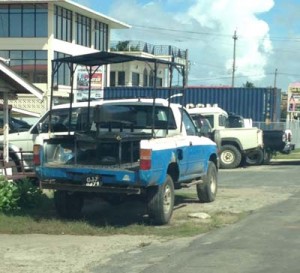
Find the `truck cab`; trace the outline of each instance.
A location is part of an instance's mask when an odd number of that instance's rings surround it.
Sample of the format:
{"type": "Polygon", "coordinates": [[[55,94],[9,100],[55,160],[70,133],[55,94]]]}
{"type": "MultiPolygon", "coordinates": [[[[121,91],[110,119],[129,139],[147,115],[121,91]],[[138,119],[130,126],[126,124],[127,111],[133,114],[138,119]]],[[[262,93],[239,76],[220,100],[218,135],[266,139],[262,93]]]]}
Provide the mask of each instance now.
{"type": "Polygon", "coordinates": [[[218,144],[220,151],[220,167],[228,169],[235,168],[243,164],[248,158],[252,158],[255,164],[261,164],[263,161],[263,131],[256,127],[248,128],[243,127],[243,120],[236,116],[230,115],[221,108],[216,105],[211,106],[197,105],[198,106],[188,105],[188,112],[196,122],[201,117],[205,117],[209,122],[212,128],[212,132],[209,137],[218,144]]]}

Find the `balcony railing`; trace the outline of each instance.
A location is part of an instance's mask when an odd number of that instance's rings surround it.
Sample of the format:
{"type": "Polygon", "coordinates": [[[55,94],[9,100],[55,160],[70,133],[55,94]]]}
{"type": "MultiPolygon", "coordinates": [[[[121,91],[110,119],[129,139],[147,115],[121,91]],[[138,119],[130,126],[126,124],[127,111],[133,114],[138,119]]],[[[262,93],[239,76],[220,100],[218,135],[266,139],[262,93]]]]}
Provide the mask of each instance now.
{"type": "Polygon", "coordinates": [[[125,41],[112,41],[110,46],[110,50],[113,51],[130,51],[130,52],[134,51],[148,53],[156,56],[163,55],[175,57],[185,59],[187,59],[187,50],[180,49],[174,46],[166,45],[154,45],[140,41],[131,41],[127,40],[125,41]]]}

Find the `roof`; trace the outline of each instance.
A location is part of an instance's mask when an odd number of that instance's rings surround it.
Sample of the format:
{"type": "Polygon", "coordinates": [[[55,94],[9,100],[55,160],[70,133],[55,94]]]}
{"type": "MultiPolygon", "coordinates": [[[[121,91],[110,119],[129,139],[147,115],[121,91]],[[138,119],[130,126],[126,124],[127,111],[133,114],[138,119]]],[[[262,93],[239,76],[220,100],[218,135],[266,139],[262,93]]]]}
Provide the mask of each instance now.
{"type": "Polygon", "coordinates": [[[197,107],[188,109],[188,112],[191,114],[200,114],[204,115],[213,114],[222,114],[226,116],[227,116],[227,112],[222,109],[222,108],[213,106],[215,107],[197,107]]]}
{"type": "Polygon", "coordinates": [[[53,61],[55,62],[70,63],[88,66],[99,66],[117,63],[121,63],[133,61],[139,61],[155,63],[161,64],[172,65],[183,66],[182,64],[168,61],[166,60],[154,58],[137,56],[128,55],[119,53],[106,52],[102,51],[103,52],[99,52],[81,55],[62,58],[60,58],[53,61]]]}
{"type": "Polygon", "coordinates": [[[14,96],[14,95],[19,93],[28,94],[32,94],[38,98],[38,99],[42,99],[43,97],[43,92],[38,88],[21,77],[12,70],[1,60],[0,61],[0,93],[7,92],[11,95],[14,96]]]}

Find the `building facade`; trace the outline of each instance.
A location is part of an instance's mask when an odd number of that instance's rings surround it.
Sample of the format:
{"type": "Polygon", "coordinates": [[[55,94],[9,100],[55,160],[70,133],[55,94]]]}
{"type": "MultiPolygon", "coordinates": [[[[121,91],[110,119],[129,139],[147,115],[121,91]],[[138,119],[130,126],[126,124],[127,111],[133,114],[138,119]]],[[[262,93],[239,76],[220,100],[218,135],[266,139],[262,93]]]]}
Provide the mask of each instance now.
{"type": "MultiPolygon", "coordinates": [[[[155,83],[157,87],[168,87],[170,74],[165,65],[161,65],[157,67],[157,79],[154,78],[154,64],[147,64],[136,61],[127,63],[117,64],[111,65],[110,74],[110,87],[122,87],[126,86],[139,87],[153,87],[155,83]]],[[[181,64],[187,67],[188,65],[188,51],[169,45],[152,45],[152,44],[140,41],[128,41],[111,42],[110,51],[122,52],[123,54],[139,56],[140,57],[163,59],[167,61],[173,61],[181,64]]],[[[176,81],[172,82],[176,85],[176,81]]]]}
{"type": "MultiPolygon", "coordinates": [[[[130,41],[110,42],[111,29],[128,29],[129,25],[104,15],[69,0],[37,0],[33,1],[27,0],[0,0],[0,58],[8,59],[10,68],[24,78],[42,90],[44,94],[42,102],[31,96],[19,96],[18,99],[10,102],[14,107],[37,113],[42,113],[48,109],[50,90],[53,83],[54,95],[54,104],[62,103],[67,100],[70,92],[70,74],[68,65],[61,66],[52,79],[52,59],[91,53],[99,51],[113,51],[121,53],[151,58],[159,58],[187,65],[187,50],[183,50],[170,46],[158,46],[147,43],[130,41]]],[[[129,63],[115,64],[103,67],[94,73],[92,81],[92,98],[96,99],[102,96],[103,88],[109,86],[129,86],[150,87],[155,85],[159,87],[167,87],[169,81],[170,73],[166,67],[162,65],[156,68],[158,77],[154,80],[154,69],[153,65],[141,62],[131,62],[129,63]]],[[[86,100],[88,96],[87,75],[85,67],[77,67],[76,79],[74,88],[75,100],[86,100]]]]}
{"type": "MultiPolygon", "coordinates": [[[[0,0],[0,57],[9,60],[9,65],[11,69],[44,91],[44,99],[40,109],[29,109],[35,112],[41,112],[48,102],[49,91],[52,83],[51,67],[53,59],[63,57],[90,53],[100,51],[109,51],[110,29],[122,29],[129,28],[129,25],[111,18],[68,0],[52,1],[51,0],[45,1],[38,0],[34,1],[6,1],[0,0]]],[[[68,68],[66,67],[60,67],[59,71],[53,80],[53,84],[56,88],[55,95],[58,101],[59,99],[67,96],[70,82],[68,68]]],[[[10,102],[20,108],[27,108],[31,104],[33,108],[37,108],[37,103],[35,103],[33,97],[23,97],[16,101],[10,102]]],[[[103,76],[108,74],[104,72],[101,76],[104,83],[108,80],[103,76]]]]}

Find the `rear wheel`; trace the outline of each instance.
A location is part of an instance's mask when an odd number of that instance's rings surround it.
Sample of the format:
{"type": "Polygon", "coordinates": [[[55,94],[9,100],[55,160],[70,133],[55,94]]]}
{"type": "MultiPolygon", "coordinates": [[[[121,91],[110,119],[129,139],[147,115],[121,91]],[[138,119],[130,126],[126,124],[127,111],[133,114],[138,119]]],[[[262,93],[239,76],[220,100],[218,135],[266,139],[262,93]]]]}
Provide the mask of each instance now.
{"type": "Polygon", "coordinates": [[[57,191],[54,193],[54,197],[55,207],[57,212],[60,217],[67,218],[78,218],[80,215],[83,205],[83,195],[80,193],[75,193],[64,191],[57,191]]]}
{"type": "Polygon", "coordinates": [[[242,157],[241,153],[235,146],[231,145],[225,145],[221,147],[220,160],[220,167],[224,169],[230,169],[238,167],[241,162],[242,157]]]}
{"type": "Polygon", "coordinates": [[[199,184],[197,184],[197,194],[200,202],[212,202],[215,200],[217,192],[218,181],[217,180],[217,169],[214,163],[210,161],[208,167],[207,173],[203,178],[203,183],[199,184]]]}
{"type": "Polygon", "coordinates": [[[149,217],[154,224],[160,225],[167,224],[170,220],[173,212],[175,195],[174,192],[174,186],[172,178],[168,174],[165,181],[162,185],[155,187],[150,187],[147,191],[147,201],[148,211],[149,217]]]}
{"type": "Polygon", "coordinates": [[[247,154],[246,159],[246,163],[250,165],[261,165],[264,161],[264,153],[262,149],[258,149],[258,150],[253,151],[247,154]]]}

